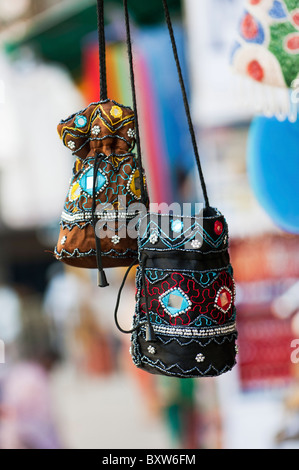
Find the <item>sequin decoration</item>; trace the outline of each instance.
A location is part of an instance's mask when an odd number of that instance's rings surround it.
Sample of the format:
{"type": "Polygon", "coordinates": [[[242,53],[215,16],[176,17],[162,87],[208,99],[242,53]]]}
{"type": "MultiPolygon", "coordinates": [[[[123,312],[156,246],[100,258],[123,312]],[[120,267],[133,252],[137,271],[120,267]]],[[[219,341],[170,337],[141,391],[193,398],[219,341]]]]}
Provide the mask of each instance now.
{"type": "Polygon", "coordinates": [[[223,231],[223,225],[221,221],[215,221],[214,227],[214,231],[217,235],[221,235],[223,231]]]}
{"type": "Polygon", "coordinates": [[[135,129],[129,128],[127,132],[128,137],[130,138],[134,138],[136,137],[136,133],[135,129]]]}
{"type": "Polygon", "coordinates": [[[155,231],[153,231],[150,235],[149,240],[151,244],[156,244],[158,241],[159,237],[157,232],[155,231]]]}
{"type": "Polygon", "coordinates": [[[78,199],[81,193],[81,188],[78,182],[75,182],[70,188],[69,195],[69,199],[72,201],[74,201],[78,199]]]}
{"type": "Polygon", "coordinates": [[[87,123],[87,118],[83,115],[77,115],[75,119],[75,126],[78,128],[83,128],[87,123]]]}
{"type": "Polygon", "coordinates": [[[147,349],[150,354],[155,354],[156,352],[156,348],[151,345],[147,347],[147,349]]]}
{"type": "Polygon", "coordinates": [[[175,317],[187,312],[191,308],[192,304],[190,300],[186,294],[179,288],[171,288],[159,297],[160,304],[161,304],[165,312],[169,314],[171,317],[175,317]]]}
{"type": "Polygon", "coordinates": [[[191,244],[192,248],[197,249],[201,247],[202,246],[202,242],[200,240],[196,239],[192,240],[191,244]]]}
{"type": "Polygon", "coordinates": [[[181,232],[184,226],[184,223],[180,220],[173,220],[171,224],[171,228],[173,232],[177,233],[181,232]]]}
{"type": "Polygon", "coordinates": [[[130,194],[137,199],[141,199],[141,191],[140,178],[140,174],[138,169],[135,169],[132,173],[130,177],[127,185],[127,189],[130,194]]]}
{"type": "Polygon", "coordinates": [[[60,244],[63,245],[66,243],[67,239],[66,235],[65,237],[64,235],[61,239],[60,244]]]}
{"type": "Polygon", "coordinates": [[[215,300],[215,307],[225,313],[229,310],[232,304],[233,299],[233,295],[231,291],[228,287],[224,286],[217,292],[215,300]]]}
{"type": "Polygon", "coordinates": [[[119,243],[121,239],[120,238],[118,235],[114,235],[111,239],[112,243],[115,245],[119,243]]]}
{"type": "Polygon", "coordinates": [[[202,353],[198,353],[200,354],[197,354],[196,359],[195,357],[196,362],[200,363],[204,362],[205,358],[205,357],[202,353]]]}
{"type": "MultiPolygon", "coordinates": [[[[88,196],[92,196],[93,192],[93,186],[94,172],[93,168],[89,168],[81,177],[79,181],[80,186],[83,192],[87,194],[88,196]]],[[[96,181],[96,185],[95,189],[97,194],[102,191],[104,190],[108,183],[107,177],[99,170],[98,173],[96,181]]]]}
{"type": "Polygon", "coordinates": [[[95,127],[94,125],[91,131],[91,134],[94,136],[96,136],[100,134],[101,130],[99,125],[95,125],[95,127]]]}
{"type": "Polygon", "coordinates": [[[118,106],[112,106],[111,110],[110,111],[111,116],[113,116],[115,118],[121,118],[123,113],[122,109],[118,106]]]}
{"type": "Polygon", "coordinates": [[[74,141],[70,140],[71,141],[68,141],[67,145],[70,150],[74,150],[76,147],[76,145],[74,141]]]}

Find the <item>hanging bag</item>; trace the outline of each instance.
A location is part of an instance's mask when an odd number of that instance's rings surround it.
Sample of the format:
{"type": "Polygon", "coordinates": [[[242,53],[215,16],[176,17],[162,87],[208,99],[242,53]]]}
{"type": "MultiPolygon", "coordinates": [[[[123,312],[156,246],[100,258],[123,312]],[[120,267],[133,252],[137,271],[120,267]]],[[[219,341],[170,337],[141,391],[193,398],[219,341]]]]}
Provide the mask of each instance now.
{"type": "Polygon", "coordinates": [[[131,205],[140,201],[147,207],[148,197],[144,182],[144,174],[141,163],[132,152],[136,141],[134,111],[130,108],[107,98],[107,88],[104,19],[104,0],[97,0],[100,69],[100,101],[91,104],[86,108],[61,121],[58,126],[58,132],[64,145],[70,149],[76,158],[70,183],[60,222],[60,232],[55,252],[56,258],[69,265],[84,268],[98,268],[99,276],[99,286],[103,287],[108,285],[103,268],[108,267],[128,266],[137,256],[137,239],[130,236],[129,223],[136,215],[136,211],[130,210],[131,205]]]}
{"type": "MultiPolygon", "coordinates": [[[[163,0],[164,10],[178,72],[196,161],[204,197],[205,205],[202,211],[194,216],[186,216],[146,212],[140,219],[138,231],[138,265],[136,275],[136,305],[132,330],[124,330],[119,324],[117,315],[122,290],[130,269],[128,269],[118,295],[115,311],[115,323],[122,333],[131,333],[131,352],[134,364],[139,368],[151,373],[182,378],[208,376],[217,376],[231,370],[236,363],[237,339],[234,278],[228,251],[228,227],[224,216],[216,209],[210,207],[205,183],[202,171],[188,102],[180,65],[167,1],[163,0]]],[[[127,1],[124,0],[128,42],[128,48],[131,76],[133,75],[132,51],[127,1]]],[[[134,80],[131,80],[133,96],[135,96],[134,80]]],[[[139,135],[138,119],[136,121],[136,135],[139,135]]]]}

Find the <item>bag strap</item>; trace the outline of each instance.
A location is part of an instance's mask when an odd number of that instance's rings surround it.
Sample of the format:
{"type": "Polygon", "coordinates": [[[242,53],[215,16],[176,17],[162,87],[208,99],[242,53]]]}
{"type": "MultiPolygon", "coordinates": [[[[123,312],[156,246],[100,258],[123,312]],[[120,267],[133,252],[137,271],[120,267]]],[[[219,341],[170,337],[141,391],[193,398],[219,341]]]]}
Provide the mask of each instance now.
{"type": "MultiPolygon", "coordinates": [[[[152,341],[156,341],[156,338],[154,330],[150,320],[150,315],[148,297],[146,287],[145,270],[144,261],[140,263],[142,281],[144,289],[145,304],[146,314],[145,339],[148,342],[152,341]]],[[[130,272],[138,260],[138,257],[132,261],[130,266],[128,267],[126,271],[120,287],[118,293],[114,314],[115,323],[120,332],[127,334],[133,333],[139,329],[141,325],[137,322],[136,326],[129,330],[126,330],[121,327],[118,320],[118,313],[121,297],[122,292],[125,285],[125,283],[130,272]]]]}
{"type": "MultiPolygon", "coordinates": [[[[100,97],[100,101],[104,101],[107,100],[107,84],[106,61],[106,46],[105,35],[104,12],[104,0],[97,0],[97,26],[99,50],[99,75],[100,97]]],[[[91,215],[95,238],[96,255],[98,279],[98,287],[105,287],[109,286],[104,269],[103,270],[102,256],[101,239],[97,236],[96,229],[97,222],[96,213],[96,186],[99,167],[100,163],[105,156],[104,154],[97,154],[95,156],[93,170],[93,181],[92,202],[91,215]]]]}
{"type": "Polygon", "coordinates": [[[205,181],[201,165],[196,138],[189,105],[187,94],[182,71],[178,54],[176,42],[175,38],[171,19],[167,2],[167,0],[162,0],[163,2],[164,12],[167,25],[172,46],[173,53],[174,57],[179,78],[179,81],[183,98],[184,105],[188,123],[189,130],[191,137],[194,153],[198,170],[205,203],[206,208],[210,207],[207,192],[205,181]]]}
{"type": "Polygon", "coordinates": [[[144,182],[142,162],[142,158],[141,143],[139,125],[138,112],[137,105],[136,92],[135,77],[133,59],[132,44],[130,22],[128,10],[128,4],[127,0],[123,0],[124,11],[125,15],[126,35],[127,46],[127,50],[129,62],[130,74],[130,79],[132,96],[134,115],[135,123],[136,141],[137,159],[137,163],[139,174],[140,185],[141,193],[141,199],[142,203],[146,206],[148,202],[148,198],[144,182]]]}
{"type": "Polygon", "coordinates": [[[105,34],[104,11],[104,0],[97,0],[97,29],[98,33],[99,55],[99,67],[100,89],[100,101],[104,101],[107,100],[107,83],[106,60],[106,47],[105,34]]]}

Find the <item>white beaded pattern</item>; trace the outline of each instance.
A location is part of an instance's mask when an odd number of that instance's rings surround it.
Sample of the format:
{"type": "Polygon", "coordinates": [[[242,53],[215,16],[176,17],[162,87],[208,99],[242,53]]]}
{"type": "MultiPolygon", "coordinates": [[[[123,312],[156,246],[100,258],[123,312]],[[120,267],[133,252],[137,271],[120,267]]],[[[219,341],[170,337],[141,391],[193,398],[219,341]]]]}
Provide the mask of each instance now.
{"type": "Polygon", "coordinates": [[[154,329],[155,333],[165,335],[184,337],[212,337],[222,335],[226,335],[231,333],[236,332],[236,323],[231,324],[231,325],[215,327],[203,329],[187,328],[176,328],[168,326],[152,325],[154,329]]]}
{"type": "Polygon", "coordinates": [[[92,128],[91,132],[92,134],[92,135],[96,136],[100,134],[100,130],[101,132],[100,126],[96,125],[92,128]]]}
{"type": "Polygon", "coordinates": [[[69,149],[74,150],[76,146],[74,141],[70,140],[67,145],[69,149]]]}
{"type": "Polygon", "coordinates": [[[195,359],[198,363],[204,362],[205,358],[205,356],[201,353],[197,354],[197,355],[195,359]]]}
{"type": "Polygon", "coordinates": [[[156,349],[152,346],[150,344],[147,349],[150,354],[155,354],[156,353],[156,349]]]}
{"type": "Polygon", "coordinates": [[[155,230],[154,232],[152,232],[149,238],[150,243],[152,244],[156,244],[158,242],[159,236],[158,238],[158,234],[155,230]]]}
{"type": "Polygon", "coordinates": [[[120,242],[120,237],[118,235],[114,235],[111,239],[112,243],[116,245],[117,244],[120,242]]]}

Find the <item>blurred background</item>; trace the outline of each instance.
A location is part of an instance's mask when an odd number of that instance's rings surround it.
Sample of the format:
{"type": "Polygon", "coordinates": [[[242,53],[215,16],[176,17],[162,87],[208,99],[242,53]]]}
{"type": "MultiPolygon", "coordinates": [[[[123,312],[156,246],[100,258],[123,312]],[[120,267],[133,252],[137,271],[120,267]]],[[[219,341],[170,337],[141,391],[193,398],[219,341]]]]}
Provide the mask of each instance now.
{"type": "MultiPolygon", "coordinates": [[[[99,99],[98,54],[95,0],[0,0],[0,449],[65,449],[184,449],[299,448],[299,350],[299,273],[298,176],[298,125],[296,119],[256,112],[251,89],[241,92],[231,66],[231,53],[245,6],[266,3],[253,0],[169,0],[180,57],[187,86],[210,200],[226,217],[230,228],[230,252],[236,280],[239,340],[238,364],[233,371],[217,378],[179,380],[146,374],[133,366],[129,352],[129,337],[120,333],[114,325],[113,315],[116,293],[124,273],[122,269],[108,270],[110,288],[97,289],[93,271],[67,267],[52,258],[58,236],[60,217],[73,164],[71,154],[60,142],[56,130],[59,121],[99,99]]],[[[130,0],[137,90],[144,161],[152,202],[185,202],[201,200],[186,119],[160,0],[145,2],[130,0]]],[[[121,0],[106,0],[106,21],[108,97],[126,105],[132,105],[125,40],[124,19],[121,0]]],[[[128,327],[134,311],[134,272],[126,285],[119,320],[128,327]]],[[[291,2],[267,1],[268,9],[282,21],[283,8],[291,2]]],[[[254,22],[246,30],[255,37],[254,22]]],[[[292,58],[297,60],[298,49],[294,49],[292,58]]],[[[295,78],[299,69],[292,63],[295,78]]]]}

